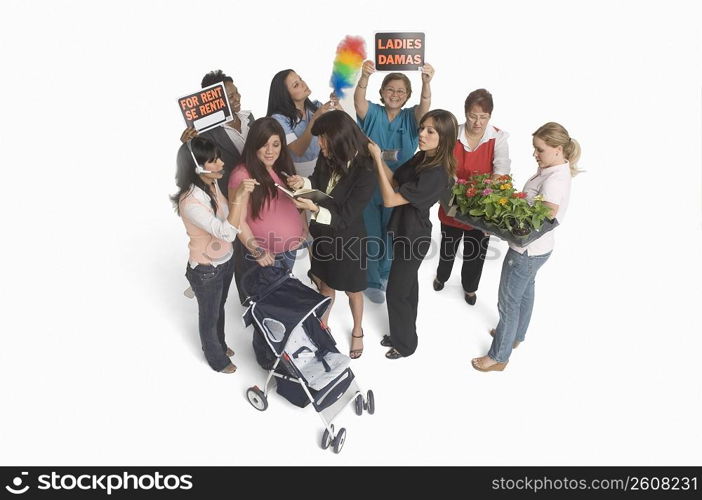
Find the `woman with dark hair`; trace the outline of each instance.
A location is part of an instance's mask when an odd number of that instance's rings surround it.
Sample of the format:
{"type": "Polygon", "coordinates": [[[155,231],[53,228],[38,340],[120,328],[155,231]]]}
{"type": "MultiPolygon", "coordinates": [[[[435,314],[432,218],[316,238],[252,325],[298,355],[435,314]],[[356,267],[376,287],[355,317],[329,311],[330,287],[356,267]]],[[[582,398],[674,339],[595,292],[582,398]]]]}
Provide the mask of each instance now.
{"type": "MultiPolygon", "coordinates": [[[[305,240],[305,227],[297,208],[291,199],[277,188],[276,184],[285,186],[285,178],[295,174],[293,163],[286,146],[284,130],[274,118],[261,118],[253,122],[243,150],[244,163],[236,167],[232,173],[229,182],[229,190],[236,189],[243,180],[250,177],[256,180],[260,186],[250,197],[247,204],[243,207],[241,229],[234,252],[241,252],[241,258],[237,260],[237,264],[241,263],[242,269],[237,269],[237,286],[244,274],[255,262],[261,266],[277,265],[291,270],[294,263],[297,250],[305,240]]],[[[240,299],[245,300],[244,290],[240,290],[240,299]]]]}
{"type": "Polygon", "coordinates": [[[390,348],[385,357],[392,359],[409,356],[415,352],[418,341],[416,326],[418,302],[418,270],[430,247],[432,226],[429,216],[429,210],[438,200],[442,192],[448,188],[450,179],[454,175],[456,162],[453,152],[458,127],[456,119],[450,112],[438,109],[429,112],[422,117],[419,128],[419,152],[393,172],[383,161],[381,148],[373,142],[369,147],[376,166],[380,190],[385,207],[394,208],[388,225],[393,241],[393,259],[387,286],[387,301],[390,335],[385,335],[380,344],[390,348]]]}
{"type": "MultiPolygon", "coordinates": [[[[310,233],[313,237],[310,277],[317,283],[322,294],[334,299],[336,290],[347,292],[354,323],[351,342],[350,357],[355,360],[363,353],[363,330],[362,326],[363,306],[363,290],[367,287],[365,246],[363,242],[366,235],[363,219],[363,209],[368,202],[376,185],[372,162],[368,150],[369,141],[349,115],[342,111],[335,110],[324,114],[315,121],[311,133],[318,138],[321,152],[313,174],[307,179],[297,176],[291,177],[288,182],[293,189],[314,188],[325,192],[332,197],[316,203],[303,198],[296,202],[298,207],[311,211],[310,233]]],[[[331,306],[325,313],[324,322],[328,322],[331,306]]]]}
{"type": "MultiPolygon", "coordinates": [[[[496,328],[490,331],[493,340],[488,354],[471,360],[473,368],[482,372],[503,371],[509,360],[513,349],[524,341],[534,306],[536,274],[549,258],[553,250],[555,231],[549,231],[525,247],[520,247],[511,243],[503,261],[498,293],[498,303],[499,321],[496,328]]],[[[536,173],[527,181],[523,189],[530,203],[535,199],[540,199],[551,211],[550,216],[562,222],[569,205],[572,178],[580,172],[577,166],[581,153],[580,145],[561,124],[549,121],[533,133],[533,154],[538,166],[536,173]]]]}
{"type": "Polygon", "coordinates": [[[317,139],[311,132],[315,120],[324,113],[333,109],[342,109],[336,98],[324,104],[309,99],[311,92],[307,85],[296,72],[291,69],[287,69],[277,73],[273,78],[270,86],[267,115],[277,120],[283,128],[290,152],[297,172],[306,178],[313,172],[320,149],[317,139]]]}
{"type": "MultiPolygon", "coordinates": [[[[418,145],[417,124],[421,117],[431,108],[431,90],[430,83],[435,72],[431,64],[425,64],[421,70],[422,86],[419,104],[411,107],[405,107],[412,94],[411,80],[403,73],[389,73],[384,77],[379,92],[382,105],[370,102],[366,97],[366,91],[370,75],[376,71],[373,61],[364,61],[362,68],[362,73],[354,92],[354,104],[358,122],[365,134],[381,148],[386,165],[393,171],[413,157],[418,145]]],[[[392,260],[391,245],[387,229],[392,210],[384,206],[380,192],[376,191],[364,213],[364,219],[369,238],[369,257],[368,276],[369,286],[365,293],[372,302],[381,303],[385,300],[384,294],[392,260]]]]}
{"type": "MultiPolygon", "coordinates": [[[[493,107],[492,95],[486,89],[477,89],[468,94],[464,106],[466,122],[459,127],[458,136],[454,149],[454,155],[457,161],[456,174],[457,179],[466,179],[475,174],[492,174],[493,179],[510,173],[510,162],[506,132],[489,124],[493,107]]],[[[463,224],[448,216],[441,206],[439,209],[439,218],[441,225],[440,259],[433,284],[434,290],[441,291],[450,276],[459,245],[463,240],[463,262],[461,272],[461,281],[465,301],[470,305],[475,305],[477,298],[476,294],[480,280],[489,242],[489,235],[468,225],[463,224]]]]}
{"type": "Polygon", "coordinates": [[[179,190],[171,199],[185,226],[189,239],[189,258],[185,273],[198,301],[199,319],[199,332],[202,346],[207,362],[214,370],[232,374],[237,368],[229,359],[235,353],[226,346],[224,329],[225,319],[224,306],[233,274],[232,255],[232,242],[238,234],[242,207],[257,183],[254,179],[244,179],[235,190],[230,190],[229,203],[222,193],[217,182],[224,174],[224,166],[217,147],[208,139],[197,137],[182,145],[178,151],[176,181],[179,190]]]}

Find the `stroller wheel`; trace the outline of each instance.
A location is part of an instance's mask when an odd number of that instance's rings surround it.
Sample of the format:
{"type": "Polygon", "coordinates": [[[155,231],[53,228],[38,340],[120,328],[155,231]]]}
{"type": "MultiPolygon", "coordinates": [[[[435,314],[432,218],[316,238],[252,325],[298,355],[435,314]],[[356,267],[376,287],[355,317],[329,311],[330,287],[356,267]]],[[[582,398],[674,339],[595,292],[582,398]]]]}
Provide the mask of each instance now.
{"type": "Polygon", "coordinates": [[[336,436],[333,441],[333,451],[338,454],[341,450],[343,447],[345,441],[346,433],[346,432],[345,428],[341,428],[336,436]]]}
{"type": "Polygon", "coordinates": [[[324,434],[323,432],[321,447],[326,450],[331,444],[332,442],[332,436],[334,431],[334,427],[332,423],[331,428],[332,431],[330,435],[329,429],[325,429],[324,434]]]}
{"type": "Polygon", "coordinates": [[[374,414],[375,409],[374,396],[373,391],[368,389],[367,394],[367,410],[370,415],[374,414]]]}
{"type": "Polygon", "coordinates": [[[363,398],[361,394],[358,394],[355,399],[354,403],[355,409],[356,414],[360,416],[363,412],[365,405],[363,401],[363,398]]]}
{"type": "Polygon", "coordinates": [[[268,406],[267,399],[263,392],[257,386],[253,386],[248,389],[246,393],[247,398],[251,405],[256,409],[260,411],[265,411],[268,406]]]}

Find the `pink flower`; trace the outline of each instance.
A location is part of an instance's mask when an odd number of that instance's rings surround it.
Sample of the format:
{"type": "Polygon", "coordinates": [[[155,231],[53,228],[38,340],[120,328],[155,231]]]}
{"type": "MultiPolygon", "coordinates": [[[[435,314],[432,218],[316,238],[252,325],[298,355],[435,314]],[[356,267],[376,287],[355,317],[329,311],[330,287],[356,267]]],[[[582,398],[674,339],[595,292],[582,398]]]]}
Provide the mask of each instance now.
{"type": "Polygon", "coordinates": [[[492,190],[488,188],[487,188],[482,191],[482,195],[486,196],[492,193],[492,190]]]}
{"type": "Polygon", "coordinates": [[[517,193],[513,193],[513,197],[516,198],[526,198],[526,193],[524,192],[515,192],[517,193]]]}
{"type": "Polygon", "coordinates": [[[490,179],[488,178],[483,181],[486,184],[492,184],[493,181],[490,179]]]}
{"type": "Polygon", "coordinates": [[[463,179],[457,179],[456,183],[463,185],[467,184],[467,180],[463,179]]]}

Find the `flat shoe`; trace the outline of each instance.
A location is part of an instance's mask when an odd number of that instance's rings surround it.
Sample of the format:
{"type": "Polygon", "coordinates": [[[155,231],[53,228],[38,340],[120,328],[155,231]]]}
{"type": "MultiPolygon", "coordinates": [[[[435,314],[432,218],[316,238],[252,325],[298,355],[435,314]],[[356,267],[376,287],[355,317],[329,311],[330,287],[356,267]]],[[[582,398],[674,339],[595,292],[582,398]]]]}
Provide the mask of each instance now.
{"type": "MultiPolygon", "coordinates": [[[[515,340],[513,344],[513,349],[515,349],[519,346],[521,342],[516,340],[515,340]]],[[[495,334],[495,329],[491,329],[490,331],[490,335],[494,338],[495,334]]]]}
{"type": "Polygon", "coordinates": [[[433,284],[433,289],[436,291],[441,291],[444,287],[444,283],[438,280],[439,279],[434,279],[433,284]]]}
{"type": "Polygon", "coordinates": [[[402,354],[393,347],[384,356],[388,359],[398,359],[404,357],[402,354]]]}
{"type": "Polygon", "coordinates": [[[390,336],[388,335],[384,335],[380,342],[380,345],[384,347],[393,347],[393,344],[390,336]]]}
{"type": "Polygon", "coordinates": [[[472,367],[477,370],[482,372],[499,371],[503,371],[506,366],[507,366],[508,362],[497,362],[490,366],[485,368],[480,366],[477,361],[481,358],[474,358],[471,362],[472,367]]]}
{"type": "Polygon", "coordinates": [[[231,357],[235,355],[235,353],[231,348],[227,347],[226,353],[227,357],[231,357]]]}
{"type": "Polygon", "coordinates": [[[475,305],[477,298],[477,294],[470,295],[466,292],[464,292],[464,297],[466,302],[470,305],[475,305]]]}
{"type": "Polygon", "coordinates": [[[230,374],[233,373],[237,370],[237,367],[233,364],[231,363],[228,365],[223,369],[219,371],[222,373],[230,374]]]}

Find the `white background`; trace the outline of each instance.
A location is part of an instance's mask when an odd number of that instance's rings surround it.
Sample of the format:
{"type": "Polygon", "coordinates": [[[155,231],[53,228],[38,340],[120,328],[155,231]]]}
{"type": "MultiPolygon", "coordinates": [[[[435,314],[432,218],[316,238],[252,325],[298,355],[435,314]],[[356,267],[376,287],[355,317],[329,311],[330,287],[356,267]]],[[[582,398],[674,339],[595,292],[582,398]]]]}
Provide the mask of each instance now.
{"type": "MultiPolygon", "coordinates": [[[[701,465],[700,261],[701,43],[694,2],[425,2],[375,0],[350,2],[50,2],[5,1],[0,9],[2,189],[0,388],[0,465],[265,465],[274,464],[633,465],[701,465]],[[469,358],[485,354],[491,341],[486,331],[497,323],[496,292],[505,244],[493,238],[475,308],[463,303],[457,268],[441,294],[430,288],[438,257],[434,254],[420,268],[419,350],[411,358],[389,362],[377,341],[388,331],[385,305],[366,304],[366,352],[352,366],[361,385],[375,390],[377,415],[358,417],[349,408],[336,422],[349,432],[341,455],[318,449],[322,426],[311,407],[301,411],[273,393],[266,413],[256,412],[243,397],[246,387],[263,382],[234,300],[228,307],[227,337],[239,369],[233,376],[213,372],[205,363],[198,341],[196,303],[185,296],[186,235],[166,196],[174,192],[175,155],[183,125],[175,98],[197,89],[203,73],[219,68],[232,75],[242,94],[242,107],[264,116],[271,76],[283,68],[293,68],[310,84],[313,98],[325,100],[336,44],[347,34],[364,36],[370,44],[374,30],[425,31],[427,61],[434,65],[433,106],[451,110],[463,121],[463,102],[468,91],[485,86],[496,98],[492,123],[509,131],[513,172],[520,185],[536,169],[531,154],[531,133],[545,121],[560,121],[583,146],[581,167],[589,171],[575,179],[568,217],[558,230],[555,252],[538,276],[536,308],[528,336],[503,373],[476,373],[469,358]]],[[[347,351],[351,324],[347,306],[339,301],[330,321],[341,350],[347,351]]],[[[372,76],[368,94],[375,100],[381,75],[372,76]]],[[[306,258],[295,266],[298,276],[306,273],[306,258]]]]}

